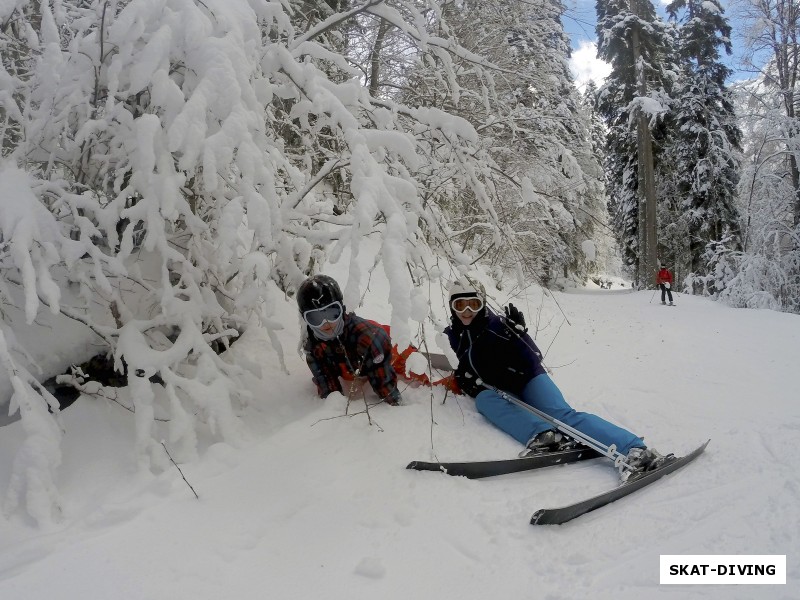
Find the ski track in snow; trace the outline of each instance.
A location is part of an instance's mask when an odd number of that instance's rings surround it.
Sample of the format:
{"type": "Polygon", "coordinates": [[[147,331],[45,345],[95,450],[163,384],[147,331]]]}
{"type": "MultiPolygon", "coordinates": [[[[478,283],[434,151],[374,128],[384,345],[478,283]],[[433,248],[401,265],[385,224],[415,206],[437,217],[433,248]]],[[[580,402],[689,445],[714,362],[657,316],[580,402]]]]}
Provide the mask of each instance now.
{"type": "MultiPolygon", "coordinates": [[[[261,364],[263,379],[253,378],[253,400],[243,416],[250,435],[238,447],[203,439],[200,458],[180,466],[201,497],[198,502],[174,469],[158,474],[136,473],[131,453],[132,415],[116,406],[85,398],[64,413],[65,437],[61,481],[65,521],[40,530],[18,512],[0,519],[0,597],[4,600],[119,600],[309,598],[344,599],[534,598],[541,599],[796,599],[800,583],[800,471],[786,449],[800,432],[800,409],[794,396],[800,317],[764,311],[736,311],[706,300],[678,295],[674,311],[647,301],[652,292],[617,294],[561,294],[557,298],[573,325],[547,328],[536,336],[558,385],[576,409],[594,412],[638,433],[660,451],[684,454],[711,437],[705,453],[689,466],[624,499],[561,526],[529,526],[535,509],[566,504],[616,486],[617,473],[605,459],[476,481],[404,469],[409,460],[475,460],[515,457],[520,445],[486,423],[469,400],[413,387],[405,388],[406,407],[373,406],[371,427],[364,414],[343,416],[345,406],[315,398],[303,360],[291,353],[297,334],[289,327],[281,333],[290,374],[279,372],[265,338],[249,334],[231,350],[261,364]],[[660,554],[787,554],[787,586],[659,586],[658,569],[660,554]]],[[[0,485],[6,486],[13,446],[22,436],[17,423],[0,429],[0,485]]],[[[296,322],[291,305],[285,306],[283,322],[296,322]]],[[[369,318],[388,320],[387,314],[358,311],[369,318]]],[[[550,307],[555,324],[560,320],[558,308],[550,307]]]]}

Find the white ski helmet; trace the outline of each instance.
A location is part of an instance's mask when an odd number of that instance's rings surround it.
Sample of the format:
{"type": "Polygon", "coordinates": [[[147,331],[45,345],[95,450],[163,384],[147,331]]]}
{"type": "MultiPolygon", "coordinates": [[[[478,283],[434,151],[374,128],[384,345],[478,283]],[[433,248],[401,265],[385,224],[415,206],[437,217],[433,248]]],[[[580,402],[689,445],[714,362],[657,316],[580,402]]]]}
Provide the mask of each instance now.
{"type": "Polygon", "coordinates": [[[466,279],[458,279],[452,283],[449,289],[449,295],[450,301],[457,298],[468,297],[477,297],[485,300],[485,290],[482,284],[478,282],[474,283],[466,279]]]}

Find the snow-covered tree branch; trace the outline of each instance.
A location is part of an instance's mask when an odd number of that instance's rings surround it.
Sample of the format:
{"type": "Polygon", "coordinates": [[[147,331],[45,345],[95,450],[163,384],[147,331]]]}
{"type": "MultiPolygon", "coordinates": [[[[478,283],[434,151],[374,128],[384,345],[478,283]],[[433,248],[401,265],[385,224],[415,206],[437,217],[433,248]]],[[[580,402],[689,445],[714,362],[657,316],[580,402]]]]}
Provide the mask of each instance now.
{"type": "MultiPolygon", "coordinates": [[[[429,275],[436,254],[447,258],[454,268],[466,268],[474,259],[458,245],[449,220],[472,198],[472,214],[486,224],[484,235],[507,247],[519,243],[505,213],[496,209],[498,164],[476,127],[487,133],[488,118],[470,119],[454,109],[458,104],[488,107],[496,100],[491,72],[512,72],[459,42],[446,23],[447,12],[434,3],[366,1],[361,4],[254,0],[92,0],[84,2],[11,2],[0,13],[2,57],[0,76],[3,209],[0,214],[0,301],[23,308],[29,323],[45,308],[78,320],[96,334],[126,379],[137,426],[136,454],[143,468],[167,467],[159,436],[167,436],[180,458],[192,456],[199,426],[232,443],[240,436],[237,410],[249,400],[240,383],[241,371],[217,355],[255,319],[272,335],[276,361],[284,362],[271,307],[320,265],[349,251],[350,268],[344,298],[355,307],[367,282],[357,266],[364,235],[381,238],[380,261],[390,281],[393,337],[400,345],[409,342],[412,320],[421,319],[417,285],[429,275]],[[443,100],[433,105],[391,90],[411,90],[409,74],[379,69],[375,86],[365,85],[367,46],[350,43],[357,25],[387,23],[385,44],[402,47],[409,63],[436,66],[436,76],[426,82],[425,91],[443,100]],[[166,413],[165,424],[155,418],[157,410],[166,413]]],[[[15,406],[34,406],[29,443],[48,458],[32,463],[22,458],[6,508],[12,511],[26,494],[28,511],[41,521],[58,513],[53,481],[58,461],[57,407],[23,370],[8,350],[3,363],[15,374],[15,406]]],[[[532,202],[536,194],[518,171],[502,193],[506,203],[532,202]]],[[[560,169],[574,172],[573,159],[564,148],[560,169]]]]}

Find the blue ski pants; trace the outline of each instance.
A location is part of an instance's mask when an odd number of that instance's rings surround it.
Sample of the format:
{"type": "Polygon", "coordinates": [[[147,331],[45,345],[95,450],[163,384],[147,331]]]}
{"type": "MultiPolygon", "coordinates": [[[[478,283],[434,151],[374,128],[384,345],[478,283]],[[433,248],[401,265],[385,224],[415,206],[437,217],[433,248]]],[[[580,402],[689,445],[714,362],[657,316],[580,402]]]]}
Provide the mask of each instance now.
{"type": "MultiPolygon", "coordinates": [[[[632,447],[646,447],[642,438],[593,414],[577,411],[570,407],[559,389],[547,374],[541,374],[530,380],[523,391],[521,400],[586,435],[607,446],[616,445],[617,451],[625,456],[632,447]]],[[[524,445],[541,432],[555,428],[554,426],[540,417],[505,399],[493,390],[488,389],[479,393],[475,400],[477,409],[487,420],[524,445]]]]}

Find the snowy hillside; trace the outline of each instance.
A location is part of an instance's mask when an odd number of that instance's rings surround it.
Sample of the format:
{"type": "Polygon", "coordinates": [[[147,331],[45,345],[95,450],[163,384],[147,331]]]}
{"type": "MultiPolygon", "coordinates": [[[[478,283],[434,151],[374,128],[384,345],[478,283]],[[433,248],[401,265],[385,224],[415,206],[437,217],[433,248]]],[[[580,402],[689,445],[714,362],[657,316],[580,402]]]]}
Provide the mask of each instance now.
{"type": "MultiPolygon", "coordinates": [[[[360,413],[345,417],[342,403],[317,399],[305,364],[297,354],[297,320],[292,303],[279,307],[289,373],[281,373],[267,338],[253,329],[232,348],[230,359],[261,372],[251,380],[252,402],[241,416],[247,437],[238,448],[218,443],[202,449],[199,459],[180,466],[199,496],[197,501],[175,467],[157,476],[138,472],[131,451],[134,433],[133,416],[116,403],[83,397],[63,414],[65,434],[59,484],[64,508],[63,523],[41,530],[19,511],[0,520],[0,597],[4,600],[118,600],[377,599],[593,598],[598,599],[690,598],[797,599],[800,579],[800,470],[790,449],[800,437],[800,409],[796,393],[800,317],[768,311],[734,310],[704,299],[677,295],[677,308],[662,307],[652,293],[597,290],[593,293],[541,295],[539,291],[513,301],[524,309],[556,382],[574,406],[600,414],[640,434],[658,450],[684,453],[710,437],[708,451],[691,466],[634,495],[563,526],[532,526],[527,523],[534,509],[565,504],[616,485],[617,473],[601,460],[478,481],[404,469],[412,459],[485,459],[514,457],[520,446],[478,416],[471,400],[420,387],[403,390],[406,406],[372,408],[373,425],[360,413]],[[787,554],[787,586],[659,586],[660,554],[787,554]]],[[[0,489],[4,494],[15,449],[24,436],[18,422],[0,428],[0,489]]],[[[358,314],[386,322],[385,287],[377,281],[358,314]]]]}

